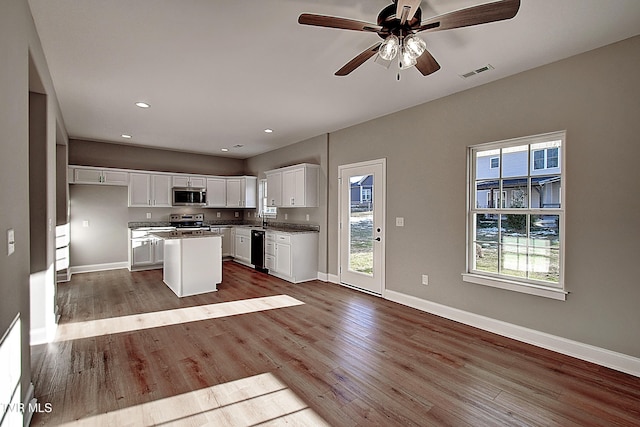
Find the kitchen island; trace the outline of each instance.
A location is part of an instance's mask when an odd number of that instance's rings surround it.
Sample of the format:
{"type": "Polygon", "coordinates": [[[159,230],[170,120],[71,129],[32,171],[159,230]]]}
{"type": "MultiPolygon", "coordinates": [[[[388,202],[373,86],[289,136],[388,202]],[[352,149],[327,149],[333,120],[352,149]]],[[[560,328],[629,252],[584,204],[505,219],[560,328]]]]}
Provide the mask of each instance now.
{"type": "Polygon", "coordinates": [[[222,237],[220,233],[205,231],[182,232],[178,231],[150,233],[154,236],[164,241],[163,282],[179,297],[182,297],[217,291],[217,284],[222,283],[222,237]]]}

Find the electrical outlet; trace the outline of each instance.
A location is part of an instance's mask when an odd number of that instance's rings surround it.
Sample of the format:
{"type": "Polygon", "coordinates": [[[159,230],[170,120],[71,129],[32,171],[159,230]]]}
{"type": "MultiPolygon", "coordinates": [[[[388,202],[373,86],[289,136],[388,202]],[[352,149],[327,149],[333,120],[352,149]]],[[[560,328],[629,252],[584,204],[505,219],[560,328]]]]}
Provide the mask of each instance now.
{"type": "Polygon", "coordinates": [[[234,215],[237,219],[239,216],[239,212],[234,212],[234,215]]]}
{"type": "Polygon", "coordinates": [[[219,218],[221,217],[221,213],[220,212],[216,212],[216,217],[219,218]]]}
{"type": "Polygon", "coordinates": [[[284,215],[284,219],[287,220],[288,218],[288,214],[285,213],[284,215]]]}
{"type": "Polygon", "coordinates": [[[428,275],[424,274],[422,276],[422,284],[424,285],[428,285],[429,283],[428,279],[428,275]]]}
{"type": "Polygon", "coordinates": [[[310,219],[310,215],[308,214],[306,214],[306,221],[309,221],[310,219]]]}
{"type": "Polygon", "coordinates": [[[147,212],[146,214],[146,218],[149,219],[153,218],[152,217],[152,213],[151,212],[147,212]]]}
{"type": "Polygon", "coordinates": [[[89,221],[87,220],[83,220],[82,223],[82,227],[86,228],[89,227],[89,221]]]}
{"type": "Polygon", "coordinates": [[[396,226],[399,227],[403,227],[404,225],[404,218],[402,217],[396,217],[396,226]]]}

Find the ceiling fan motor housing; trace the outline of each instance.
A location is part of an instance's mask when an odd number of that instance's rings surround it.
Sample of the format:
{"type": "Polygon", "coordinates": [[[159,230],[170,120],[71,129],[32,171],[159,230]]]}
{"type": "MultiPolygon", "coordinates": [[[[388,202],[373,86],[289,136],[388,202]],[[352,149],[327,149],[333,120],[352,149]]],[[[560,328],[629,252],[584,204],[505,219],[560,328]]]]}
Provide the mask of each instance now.
{"type": "Polygon", "coordinates": [[[380,12],[377,19],[377,24],[383,28],[379,31],[377,33],[380,37],[384,39],[393,34],[399,37],[409,34],[413,32],[413,27],[416,27],[420,25],[422,18],[422,12],[420,7],[417,8],[413,17],[411,20],[407,20],[404,25],[401,25],[400,17],[396,15],[396,5],[394,1],[394,4],[389,5],[380,12]]]}

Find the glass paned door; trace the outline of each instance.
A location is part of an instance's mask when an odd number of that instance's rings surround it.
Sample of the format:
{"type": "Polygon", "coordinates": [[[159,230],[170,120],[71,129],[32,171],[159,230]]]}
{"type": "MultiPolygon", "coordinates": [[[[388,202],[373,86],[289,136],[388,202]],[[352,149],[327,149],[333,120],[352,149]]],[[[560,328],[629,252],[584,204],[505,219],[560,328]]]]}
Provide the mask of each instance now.
{"type": "Polygon", "coordinates": [[[384,161],[375,161],[359,164],[339,167],[340,174],[340,282],[372,293],[381,294],[383,288],[384,266],[384,161]]]}

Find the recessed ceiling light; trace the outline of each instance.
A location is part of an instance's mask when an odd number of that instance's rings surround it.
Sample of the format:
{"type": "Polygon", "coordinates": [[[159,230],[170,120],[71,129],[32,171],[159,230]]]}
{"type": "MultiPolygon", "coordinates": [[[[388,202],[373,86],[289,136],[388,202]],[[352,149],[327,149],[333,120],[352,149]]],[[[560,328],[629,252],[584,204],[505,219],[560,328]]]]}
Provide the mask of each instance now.
{"type": "Polygon", "coordinates": [[[131,139],[132,137],[131,135],[127,134],[122,134],[121,137],[127,139],[131,139]]]}
{"type": "Polygon", "coordinates": [[[227,152],[230,150],[227,148],[222,148],[221,151],[223,152],[227,152]]]}
{"type": "Polygon", "coordinates": [[[273,133],[273,130],[269,128],[263,130],[265,131],[263,132],[268,133],[273,133]]]}
{"type": "Polygon", "coordinates": [[[149,108],[150,106],[151,105],[145,102],[136,102],[135,105],[141,108],[149,108]]]}

